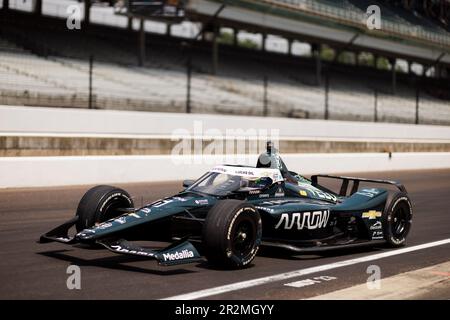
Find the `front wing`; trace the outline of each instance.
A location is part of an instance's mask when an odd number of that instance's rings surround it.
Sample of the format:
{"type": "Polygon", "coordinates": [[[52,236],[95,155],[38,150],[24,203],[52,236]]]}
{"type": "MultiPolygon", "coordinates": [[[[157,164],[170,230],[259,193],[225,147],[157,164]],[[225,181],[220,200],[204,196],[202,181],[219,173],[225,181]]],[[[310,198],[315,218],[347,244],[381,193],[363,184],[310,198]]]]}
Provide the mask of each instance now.
{"type": "MultiPolygon", "coordinates": [[[[132,242],[130,242],[124,239],[113,239],[100,239],[93,242],[103,246],[109,250],[116,253],[130,255],[145,257],[157,260],[160,265],[169,266],[197,262],[202,260],[201,256],[193,245],[185,238],[183,238],[162,249],[153,249],[142,247],[132,242]]],[[[78,219],[78,215],[72,219],[53,229],[40,237],[38,243],[59,242],[69,244],[73,244],[81,242],[77,235],[72,237],[68,235],[69,229],[75,225],[78,219]]]]}

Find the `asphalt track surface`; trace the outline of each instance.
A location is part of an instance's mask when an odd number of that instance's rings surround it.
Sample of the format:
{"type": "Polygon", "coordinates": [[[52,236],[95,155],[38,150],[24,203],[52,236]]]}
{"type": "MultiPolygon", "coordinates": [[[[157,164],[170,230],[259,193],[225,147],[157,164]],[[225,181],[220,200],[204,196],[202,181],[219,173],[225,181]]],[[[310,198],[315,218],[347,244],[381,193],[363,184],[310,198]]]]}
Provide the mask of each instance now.
{"type": "MultiPolygon", "coordinates": [[[[213,269],[206,263],[201,263],[172,267],[160,267],[152,260],[115,254],[105,250],[88,249],[56,243],[36,244],[37,240],[41,234],[73,216],[79,199],[90,186],[77,187],[0,190],[0,299],[162,299],[263,277],[271,277],[287,272],[321,266],[392,251],[384,247],[347,250],[320,255],[301,255],[297,256],[281,255],[275,250],[263,250],[256,258],[251,267],[243,270],[227,271],[213,269]],[[65,271],[71,263],[81,267],[81,290],[68,290],[66,284],[68,275],[65,271]]],[[[380,267],[382,278],[430,266],[450,260],[450,243],[446,244],[318,272],[282,280],[269,281],[263,284],[249,287],[242,286],[235,290],[227,291],[215,295],[207,294],[204,299],[303,299],[364,283],[370,275],[366,272],[369,265],[376,265],[380,267]],[[292,287],[285,284],[307,279],[314,279],[314,284],[302,287],[292,287]],[[329,276],[328,281],[318,280],[324,276],[329,276]]],[[[441,240],[450,239],[450,170],[432,170],[409,172],[365,173],[357,176],[373,178],[395,179],[404,183],[413,202],[414,210],[413,225],[406,248],[441,240]]],[[[135,205],[146,203],[173,194],[181,189],[180,183],[149,183],[123,185],[135,199],[135,205]]],[[[450,299],[450,283],[448,288],[430,296],[435,299],[450,299]]]]}

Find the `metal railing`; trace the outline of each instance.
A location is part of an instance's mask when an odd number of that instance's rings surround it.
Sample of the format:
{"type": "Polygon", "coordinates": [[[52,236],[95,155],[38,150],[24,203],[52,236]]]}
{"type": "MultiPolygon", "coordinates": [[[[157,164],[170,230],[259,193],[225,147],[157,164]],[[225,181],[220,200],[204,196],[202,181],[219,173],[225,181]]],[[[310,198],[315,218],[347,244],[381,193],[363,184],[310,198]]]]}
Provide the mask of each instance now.
{"type": "MultiPolygon", "coordinates": [[[[312,0],[261,0],[269,5],[275,5],[283,7],[287,9],[314,14],[318,14],[347,23],[365,28],[367,16],[365,12],[357,8],[350,5],[344,7],[344,2],[336,1],[334,5],[312,0]]],[[[410,37],[415,39],[428,41],[436,44],[450,47],[450,36],[438,28],[432,29],[426,26],[416,26],[403,22],[400,18],[396,21],[382,18],[382,32],[393,35],[400,35],[410,37]]]]}

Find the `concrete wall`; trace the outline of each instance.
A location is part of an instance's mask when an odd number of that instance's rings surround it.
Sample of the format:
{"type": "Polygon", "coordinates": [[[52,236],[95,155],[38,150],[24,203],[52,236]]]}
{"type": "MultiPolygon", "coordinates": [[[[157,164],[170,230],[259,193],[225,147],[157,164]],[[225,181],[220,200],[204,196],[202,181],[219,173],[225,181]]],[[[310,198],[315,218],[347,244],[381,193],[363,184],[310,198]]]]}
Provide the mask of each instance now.
{"type": "MultiPolygon", "coordinates": [[[[191,150],[196,146],[202,146],[201,150],[208,150],[210,145],[215,145],[214,154],[258,153],[257,150],[265,151],[266,139],[251,142],[245,139],[239,139],[225,140],[221,139],[207,140],[202,138],[185,140],[159,137],[136,137],[132,138],[122,137],[79,137],[28,135],[0,135],[0,157],[39,156],[84,156],[93,155],[97,156],[116,155],[169,155],[185,142],[190,142],[191,150]],[[227,148],[239,144],[243,149],[227,148]]],[[[352,153],[399,152],[450,152],[450,142],[424,142],[386,141],[382,142],[372,141],[344,141],[308,139],[297,139],[281,138],[278,147],[282,154],[303,153],[352,153]]],[[[187,148],[181,154],[186,154],[187,148]]]]}
{"type": "MultiPolygon", "coordinates": [[[[163,181],[173,181],[199,177],[216,163],[238,163],[255,165],[257,156],[228,157],[212,156],[201,158],[163,156],[96,156],[74,157],[6,157],[0,158],[0,188],[32,187],[116,183],[163,181]]],[[[314,173],[328,173],[425,169],[450,168],[450,152],[445,153],[394,153],[391,158],[386,154],[375,153],[351,154],[288,154],[283,157],[288,167],[292,170],[307,175],[314,173]]]]}
{"type": "Polygon", "coordinates": [[[7,133],[20,134],[26,133],[69,136],[73,135],[104,136],[164,136],[171,137],[176,131],[179,136],[183,133],[208,135],[225,134],[231,130],[246,129],[266,130],[270,134],[271,129],[279,129],[280,138],[338,139],[356,141],[450,141],[450,126],[444,126],[359,122],[313,120],[280,118],[195,114],[165,113],[100,110],[90,110],[4,106],[0,106],[0,135],[7,133]]]}
{"type": "MultiPolygon", "coordinates": [[[[170,141],[174,133],[179,135],[206,136],[224,135],[229,130],[247,129],[264,130],[279,128],[280,139],[290,151],[282,156],[290,169],[303,174],[426,169],[441,168],[450,168],[450,152],[394,152],[391,159],[387,153],[348,153],[343,149],[343,153],[300,153],[304,150],[294,148],[300,140],[307,141],[324,141],[328,147],[333,146],[328,141],[351,141],[399,144],[413,143],[430,145],[440,143],[447,146],[450,141],[450,127],[380,123],[289,119],[193,114],[174,114],[118,111],[13,107],[0,106],[0,137],[76,137],[95,138],[106,137],[142,139],[153,137],[170,141]]],[[[245,156],[208,156],[202,157],[174,156],[167,155],[117,155],[49,157],[0,157],[0,188],[56,186],[65,185],[135,182],[179,180],[198,177],[215,164],[232,163],[255,165],[257,155],[245,156]]],[[[248,133],[242,132],[238,135],[248,136],[248,133]]]]}

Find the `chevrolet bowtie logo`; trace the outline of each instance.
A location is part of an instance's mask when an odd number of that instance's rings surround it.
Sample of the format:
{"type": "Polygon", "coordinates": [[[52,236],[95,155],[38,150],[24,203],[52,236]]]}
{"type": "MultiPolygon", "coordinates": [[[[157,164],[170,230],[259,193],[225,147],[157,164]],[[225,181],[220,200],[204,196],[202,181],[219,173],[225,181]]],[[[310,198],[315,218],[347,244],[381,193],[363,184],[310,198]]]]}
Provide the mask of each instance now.
{"type": "Polygon", "coordinates": [[[362,218],[374,219],[378,217],[381,217],[382,213],[379,211],[371,210],[367,212],[365,212],[362,214],[362,218]]]}

